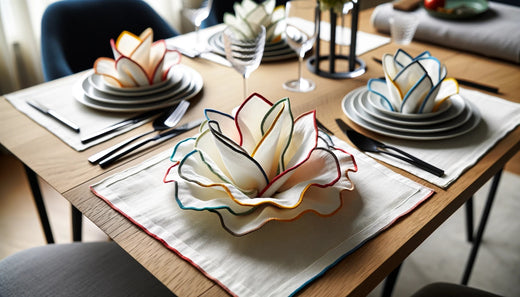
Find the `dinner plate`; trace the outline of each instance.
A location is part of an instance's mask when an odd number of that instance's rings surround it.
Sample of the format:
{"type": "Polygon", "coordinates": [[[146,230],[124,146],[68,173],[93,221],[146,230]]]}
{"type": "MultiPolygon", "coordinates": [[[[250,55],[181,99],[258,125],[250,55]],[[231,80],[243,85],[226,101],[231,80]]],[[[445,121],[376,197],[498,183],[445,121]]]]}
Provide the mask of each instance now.
{"type": "Polygon", "coordinates": [[[444,9],[438,10],[425,9],[430,15],[437,18],[448,19],[463,19],[472,18],[477,16],[487,11],[488,9],[488,4],[487,0],[447,0],[444,9]]]}
{"type": "Polygon", "coordinates": [[[93,71],[92,74],[87,77],[90,85],[102,93],[121,96],[143,96],[157,93],[165,90],[170,88],[174,85],[179,82],[182,77],[174,67],[169,73],[166,80],[157,84],[147,86],[126,88],[118,87],[111,86],[106,83],[101,75],[95,74],[93,71]]]}
{"type": "MultiPolygon", "coordinates": [[[[277,61],[295,57],[297,56],[295,52],[284,40],[271,43],[266,43],[263,54],[262,61],[266,62],[277,61]]],[[[219,54],[225,56],[225,49],[222,35],[222,31],[212,34],[208,39],[208,43],[214,52],[219,54]]]]}
{"type": "Polygon", "coordinates": [[[436,133],[453,129],[458,127],[469,121],[472,115],[472,111],[469,105],[465,105],[462,112],[456,117],[450,120],[428,125],[416,125],[389,123],[372,116],[368,113],[367,113],[362,104],[361,104],[366,94],[362,91],[356,94],[351,100],[351,108],[357,115],[359,117],[367,122],[376,126],[397,132],[418,133],[428,134],[431,133],[436,133]]]}
{"type": "Polygon", "coordinates": [[[146,111],[171,106],[184,99],[190,99],[199,93],[203,86],[203,80],[201,75],[193,69],[185,65],[178,65],[174,67],[182,67],[186,78],[189,82],[188,88],[174,96],[161,100],[148,103],[130,104],[118,104],[102,102],[95,100],[93,100],[85,94],[81,85],[84,79],[81,79],[73,88],[73,95],[77,101],[84,105],[94,109],[113,112],[129,112],[146,111]]]}
{"type": "Polygon", "coordinates": [[[479,112],[478,108],[474,107],[471,102],[465,99],[465,104],[471,112],[469,118],[462,125],[444,131],[424,133],[420,131],[414,132],[403,132],[390,129],[390,126],[382,127],[374,124],[359,116],[354,105],[356,102],[355,98],[362,92],[365,87],[361,87],[345,95],[342,101],[342,107],[343,111],[348,118],[358,125],[366,129],[379,134],[396,138],[412,140],[439,140],[453,138],[467,133],[474,129],[478,125],[481,120],[481,116],[479,112]]]}
{"type": "Polygon", "coordinates": [[[431,117],[423,118],[404,118],[394,117],[388,113],[384,113],[377,109],[372,105],[368,103],[370,95],[367,91],[362,94],[363,98],[360,99],[360,103],[365,112],[369,114],[373,117],[383,121],[389,124],[419,126],[439,124],[453,119],[459,116],[464,110],[466,105],[461,96],[457,95],[452,96],[449,100],[445,101],[442,105],[447,105],[446,111],[431,117]]]}
{"type": "Polygon", "coordinates": [[[113,104],[139,104],[150,103],[173,97],[186,90],[189,86],[192,78],[190,74],[183,70],[177,70],[175,76],[177,76],[175,84],[170,84],[169,87],[160,92],[147,95],[137,96],[114,95],[101,92],[90,84],[89,76],[83,80],[81,86],[85,94],[89,99],[101,102],[113,104]]]}

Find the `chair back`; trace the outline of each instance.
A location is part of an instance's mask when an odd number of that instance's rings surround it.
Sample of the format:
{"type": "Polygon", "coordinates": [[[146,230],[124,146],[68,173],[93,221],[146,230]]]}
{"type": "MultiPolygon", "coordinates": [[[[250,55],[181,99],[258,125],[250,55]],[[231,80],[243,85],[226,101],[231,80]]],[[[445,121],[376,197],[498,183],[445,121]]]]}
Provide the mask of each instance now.
{"type": "Polygon", "coordinates": [[[55,79],[91,68],[98,57],[113,57],[110,45],[110,38],[117,39],[120,33],[125,30],[138,35],[150,26],[154,32],[154,41],[179,35],[155,10],[142,0],[66,0],[56,2],[48,6],[43,15],[41,27],[41,48],[43,72],[46,81],[55,79]]]}

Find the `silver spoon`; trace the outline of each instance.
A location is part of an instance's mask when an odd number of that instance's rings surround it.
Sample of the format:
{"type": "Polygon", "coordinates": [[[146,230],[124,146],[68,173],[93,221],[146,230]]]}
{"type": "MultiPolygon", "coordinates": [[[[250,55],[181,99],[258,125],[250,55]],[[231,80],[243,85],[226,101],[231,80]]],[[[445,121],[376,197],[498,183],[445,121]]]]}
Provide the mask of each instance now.
{"type": "Polygon", "coordinates": [[[99,152],[89,157],[88,160],[90,163],[95,164],[108,157],[127,145],[140,138],[155,132],[165,130],[174,127],[178,123],[185,113],[188,108],[190,104],[187,100],[182,100],[173,110],[171,109],[167,111],[153,121],[153,130],[140,134],[113,146],[109,148],[99,152]]]}

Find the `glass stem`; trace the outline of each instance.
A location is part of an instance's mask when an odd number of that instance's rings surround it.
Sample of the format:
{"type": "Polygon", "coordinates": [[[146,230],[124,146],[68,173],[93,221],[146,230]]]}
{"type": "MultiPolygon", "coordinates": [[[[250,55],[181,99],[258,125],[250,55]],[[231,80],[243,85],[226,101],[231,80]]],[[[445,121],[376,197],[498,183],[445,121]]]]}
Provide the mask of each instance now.
{"type": "Polygon", "coordinates": [[[199,26],[195,26],[195,39],[196,37],[195,48],[198,51],[202,50],[200,48],[200,43],[199,28],[200,28],[199,26]]]}
{"type": "Polygon", "coordinates": [[[244,101],[247,97],[246,98],[247,94],[246,78],[244,74],[243,79],[243,97],[244,95],[243,99],[244,101]]]}
{"type": "Polygon", "coordinates": [[[300,53],[299,57],[298,70],[298,81],[300,85],[301,85],[303,77],[302,74],[302,67],[303,61],[303,57],[300,53]]]}

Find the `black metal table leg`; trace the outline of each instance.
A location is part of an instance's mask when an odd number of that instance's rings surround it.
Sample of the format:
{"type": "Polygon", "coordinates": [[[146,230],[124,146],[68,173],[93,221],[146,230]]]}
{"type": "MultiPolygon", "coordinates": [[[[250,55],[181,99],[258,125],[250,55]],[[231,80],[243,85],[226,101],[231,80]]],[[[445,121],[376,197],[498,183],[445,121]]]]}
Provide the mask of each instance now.
{"type": "Polygon", "coordinates": [[[484,231],[488,218],[495,196],[502,173],[502,168],[494,177],[492,183],[483,212],[482,217],[479,224],[477,232],[475,236],[468,260],[465,269],[461,283],[464,285],[468,284],[469,279],[476,257],[482,238],[484,231]]]}
{"type": "Polygon", "coordinates": [[[399,274],[402,263],[392,271],[386,278],[383,287],[382,297],[389,297],[393,294],[393,290],[397,281],[397,278],[399,274]]]}
{"type": "Polygon", "coordinates": [[[36,173],[34,171],[24,164],[24,166],[34,200],[35,202],[42,226],[47,243],[54,243],[54,239],[45,206],[41,192],[39,184],[36,173]]]}
{"type": "Polygon", "coordinates": [[[72,205],[71,204],[72,219],[72,223],[73,241],[81,241],[82,239],[82,214],[77,208],[72,205]]]}
{"type": "Polygon", "coordinates": [[[473,221],[474,221],[473,214],[473,196],[465,203],[466,215],[466,222],[467,234],[467,238],[468,242],[473,242],[473,228],[474,230],[473,221]]]}

